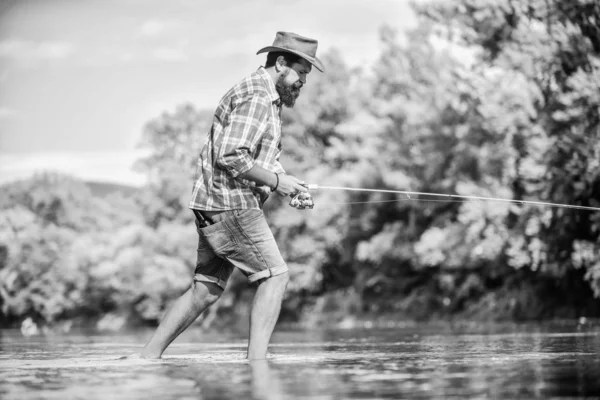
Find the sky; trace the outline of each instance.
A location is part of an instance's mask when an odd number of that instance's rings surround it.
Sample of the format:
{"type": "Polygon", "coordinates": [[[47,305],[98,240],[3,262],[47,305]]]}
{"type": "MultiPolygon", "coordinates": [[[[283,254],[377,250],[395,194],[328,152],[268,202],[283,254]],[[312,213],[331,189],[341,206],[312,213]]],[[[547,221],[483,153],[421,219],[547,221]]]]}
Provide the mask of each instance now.
{"type": "Polygon", "coordinates": [[[0,184],[23,178],[44,170],[60,171],[87,180],[97,180],[136,185],[144,184],[144,177],[132,171],[131,166],[141,153],[136,147],[145,123],[180,104],[189,102],[198,108],[214,108],[222,95],[236,82],[264,63],[265,54],[255,55],[260,48],[271,45],[277,31],[289,31],[319,40],[318,56],[336,47],[349,65],[372,65],[380,50],[378,31],[384,23],[401,31],[415,26],[416,20],[408,0],[256,0],[248,1],[156,0],[0,0],[0,184]]]}

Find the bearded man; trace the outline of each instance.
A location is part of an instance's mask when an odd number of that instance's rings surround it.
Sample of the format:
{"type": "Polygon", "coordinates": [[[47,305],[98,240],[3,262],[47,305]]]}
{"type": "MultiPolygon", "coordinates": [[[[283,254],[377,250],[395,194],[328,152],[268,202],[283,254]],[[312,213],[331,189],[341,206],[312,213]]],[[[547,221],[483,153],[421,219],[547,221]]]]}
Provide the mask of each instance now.
{"type": "Polygon", "coordinates": [[[140,354],[144,358],[160,358],[167,346],[211,305],[219,299],[234,268],[238,268],[257,288],[251,310],[247,358],[253,360],[266,358],[268,344],[280,311],[283,295],[289,279],[288,269],[262,212],[262,206],[272,192],[286,196],[308,191],[303,181],[286,173],[279,161],[281,150],[281,106],[293,107],[313,66],[323,73],[324,66],[316,56],[318,41],[288,32],[277,32],[273,45],[260,49],[257,54],[268,52],[265,65],[233,86],[221,99],[215,112],[212,126],[197,163],[197,177],[189,207],[194,213],[199,239],[195,272],[192,285],[174,304],[165,315],[159,326],[140,354]]]}

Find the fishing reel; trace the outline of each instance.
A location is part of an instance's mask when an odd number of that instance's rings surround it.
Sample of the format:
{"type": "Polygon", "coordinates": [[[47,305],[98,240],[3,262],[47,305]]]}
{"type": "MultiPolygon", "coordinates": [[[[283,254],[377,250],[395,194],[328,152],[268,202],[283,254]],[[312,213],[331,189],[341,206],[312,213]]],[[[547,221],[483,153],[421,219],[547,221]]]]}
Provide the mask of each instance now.
{"type": "Polygon", "coordinates": [[[299,192],[294,195],[289,204],[290,206],[300,210],[307,209],[314,209],[314,202],[312,196],[307,192],[299,192]]]}

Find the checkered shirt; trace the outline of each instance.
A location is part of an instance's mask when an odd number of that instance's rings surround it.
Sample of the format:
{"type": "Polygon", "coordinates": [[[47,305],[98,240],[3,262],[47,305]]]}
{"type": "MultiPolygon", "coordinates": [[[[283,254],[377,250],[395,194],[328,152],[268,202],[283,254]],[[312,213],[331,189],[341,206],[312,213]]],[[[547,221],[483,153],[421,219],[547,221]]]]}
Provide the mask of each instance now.
{"type": "Polygon", "coordinates": [[[268,170],[279,173],[284,171],[279,161],[281,150],[281,109],[279,96],[269,73],[261,66],[257,71],[242,80],[230,89],[222,98],[215,112],[211,129],[198,158],[195,184],[189,205],[190,209],[217,211],[236,209],[258,209],[262,207],[259,194],[254,191],[255,183],[238,176],[248,171],[256,164],[268,170]]]}

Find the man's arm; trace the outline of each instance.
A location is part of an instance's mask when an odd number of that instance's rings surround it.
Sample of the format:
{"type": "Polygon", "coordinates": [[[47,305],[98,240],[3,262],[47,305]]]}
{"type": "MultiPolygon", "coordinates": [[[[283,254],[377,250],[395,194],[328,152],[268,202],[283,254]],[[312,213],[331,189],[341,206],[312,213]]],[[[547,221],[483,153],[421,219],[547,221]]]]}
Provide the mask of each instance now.
{"type": "Polygon", "coordinates": [[[263,168],[256,164],[249,170],[239,175],[242,178],[253,181],[259,185],[264,185],[269,187],[280,195],[283,196],[298,192],[308,192],[307,188],[304,186],[304,182],[292,176],[282,173],[275,173],[263,168]]]}
{"type": "MultiPolygon", "coordinates": [[[[275,173],[259,166],[250,155],[258,143],[268,121],[267,115],[270,104],[268,99],[259,95],[255,95],[245,99],[235,107],[230,116],[230,121],[219,141],[214,143],[217,153],[216,163],[218,167],[224,169],[233,177],[246,179],[254,182],[259,185],[264,185],[269,187],[280,195],[284,196],[301,191],[307,191],[301,180],[281,172],[275,173]]],[[[284,171],[278,161],[279,166],[278,170],[284,171]]]]}
{"type": "Polygon", "coordinates": [[[259,142],[265,130],[268,123],[268,113],[270,105],[269,100],[265,97],[258,94],[254,94],[242,99],[238,99],[228,118],[228,123],[222,134],[215,137],[213,144],[216,151],[215,164],[234,178],[241,176],[250,170],[254,166],[256,162],[251,155],[259,142]]]}

